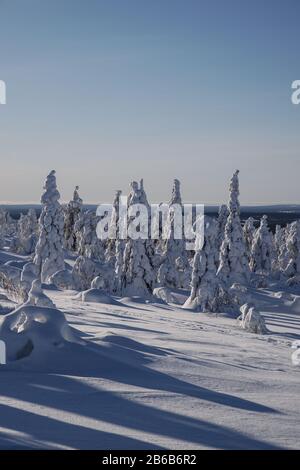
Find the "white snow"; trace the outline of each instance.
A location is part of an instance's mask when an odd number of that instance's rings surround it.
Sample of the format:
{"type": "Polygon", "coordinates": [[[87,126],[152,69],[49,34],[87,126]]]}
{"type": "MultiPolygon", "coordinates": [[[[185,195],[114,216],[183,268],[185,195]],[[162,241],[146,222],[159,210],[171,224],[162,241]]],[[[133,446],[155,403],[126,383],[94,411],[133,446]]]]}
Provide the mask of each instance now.
{"type": "MultiPolygon", "coordinates": [[[[300,427],[299,395],[300,391],[300,368],[292,364],[292,344],[300,335],[300,314],[290,310],[285,301],[276,296],[276,290],[260,290],[253,294],[258,308],[265,320],[270,334],[255,335],[239,329],[234,319],[202,313],[190,313],[174,306],[138,302],[138,299],[121,299],[122,305],[78,302],[74,291],[58,291],[49,287],[44,292],[66,316],[74,343],[70,343],[61,332],[64,319],[58,310],[35,307],[21,307],[14,313],[5,317],[5,334],[18,336],[16,332],[10,330],[12,324],[29,325],[24,338],[31,338],[36,350],[25,358],[0,366],[1,380],[0,448],[123,449],[200,449],[204,448],[241,449],[298,448],[300,427]],[[86,344],[78,344],[78,334],[86,344]],[[37,321],[41,314],[46,323],[37,321]],[[26,322],[20,320],[25,312],[26,322]]],[[[19,347],[8,352],[9,358],[19,352],[19,347]]]]}

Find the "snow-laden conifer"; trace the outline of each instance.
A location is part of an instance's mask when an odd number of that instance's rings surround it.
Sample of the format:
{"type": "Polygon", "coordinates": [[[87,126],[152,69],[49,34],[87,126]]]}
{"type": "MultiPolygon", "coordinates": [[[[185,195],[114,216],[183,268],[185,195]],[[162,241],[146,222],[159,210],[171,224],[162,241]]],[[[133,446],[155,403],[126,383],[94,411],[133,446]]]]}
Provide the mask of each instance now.
{"type": "Polygon", "coordinates": [[[196,242],[196,249],[193,264],[191,287],[191,292],[190,296],[185,303],[183,307],[184,308],[202,312],[218,312],[222,302],[221,289],[221,285],[219,280],[216,276],[216,251],[218,232],[218,222],[214,219],[204,215],[202,220],[204,232],[204,237],[203,244],[197,237],[196,242]]]}
{"type": "Polygon", "coordinates": [[[267,217],[265,214],[261,219],[259,227],[256,231],[252,242],[250,260],[250,267],[253,272],[264,275],[269,275],[272,271],[274,267],[275,258],[275,254],[273,236],[269,229],[267,221],[267,217]]]}
{"type": "Polygon", "coordinates": [[[83,202],[78,192],[80,186],[76,186],[73,194],[73,198],[67,205],[65,209],[64,216],[64,244],[65,248],[72,251],[76,251],[76,238],[75,225],[80,216],[82,209],[82,204],[83,202]]]}
{"type": "Polygon", "coordinates": [[[47,177],[44,187],[44,191],[41,198],[42,210],[39,220],[39,236],[35,251],[33,262],[24,266],[23,271],[23,280],[32,282],[34,274],[41,282],[48,283],[52,275],[57,272],[64,269],[63,238],[63,217],[61,205],[59,204],[60,195],[57,188],[55,172],[53,169],[47,177]]]}
{"type": "Polygon", "coordinates": [[[239,186],[238,169],[234,174],[231,180],[230,187],[229,213],[225,227],[225,237],[220,250],[220,261],[217,274],[221,282],[226,285],[230,285],[236,282],[243,284],[249,282],[250,276],[250,271],[247,258],[245,241],[240,219],[239,186]]]}

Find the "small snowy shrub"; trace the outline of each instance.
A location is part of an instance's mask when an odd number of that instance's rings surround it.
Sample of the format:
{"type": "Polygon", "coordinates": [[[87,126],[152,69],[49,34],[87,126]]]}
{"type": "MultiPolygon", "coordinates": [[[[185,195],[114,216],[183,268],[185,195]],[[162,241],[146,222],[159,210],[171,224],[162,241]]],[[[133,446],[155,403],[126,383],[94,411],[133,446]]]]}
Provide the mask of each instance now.
{"type": "Polygon", "coordinates": [[[240,328],[253,333],[260,334],[267,334],[268,332],[264,319],[261,315],[256,309],[254,305],[249,303],[243,305],[240,309],[241,313],[237,320],[238,325],[240,328]]]}

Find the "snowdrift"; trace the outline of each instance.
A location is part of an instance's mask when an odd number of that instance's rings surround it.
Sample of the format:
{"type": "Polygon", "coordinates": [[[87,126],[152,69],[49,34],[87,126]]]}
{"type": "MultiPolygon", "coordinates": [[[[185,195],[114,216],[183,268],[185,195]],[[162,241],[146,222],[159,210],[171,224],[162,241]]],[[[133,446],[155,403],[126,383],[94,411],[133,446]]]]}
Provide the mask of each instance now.
{"type": "Polygon", "coordinates": [[[89,289],[79,293],[75,298],[84,302],[92,302],[105,304],[114,305],[122,305],[112,297],[101,290],[96,288],[93,288],[89,289]]]}
{"type": "MultiPolygon", "coordinates": [[[[0,340],[4,341],[6,345],[8,364],[15,361],[24,360],[29,361],[31,365],[38,364],[46,364],[50,353],[63,349],[66,344],[70,343],[83,344],[79,337],[73,331],[69,326],[63,313],[57,309],[27,305],[23,305],[4,317],[0,321],[0,340]]],[[[64,355],[62,351],[60,355],[64,355]]]]}
{"type": "Polygon", "coordinates": [[[186,298],[187,296],[181,293],[175,292],[170,289],[171,288],[163,287],[158,287],[153,290],[153,296],[158,299],[168,304],[181,305],[185,304],[186,298]]]}

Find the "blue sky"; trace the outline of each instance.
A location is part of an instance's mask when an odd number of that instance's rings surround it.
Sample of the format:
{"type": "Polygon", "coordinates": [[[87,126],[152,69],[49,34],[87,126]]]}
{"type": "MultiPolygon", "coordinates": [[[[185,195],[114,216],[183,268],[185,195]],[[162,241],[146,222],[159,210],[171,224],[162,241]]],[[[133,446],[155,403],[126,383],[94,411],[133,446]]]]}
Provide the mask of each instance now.
{"type": "Polygon", "coordinates": [[[169,200],[173,177],[181,178],[184,200],[202,203],[226,203],[228,182],[233,171],[238,167],[241,172],[241,203],[300,203],[299,175],[300,171],[300,106],[291,105],[291,82],[300,78],[299,46],[300,42],[300,2],[296,0],[96,0],[0,0],[0,78],[7,83],[7,106],[0,106],[0,201],[38,201],[45,176],[51,169],[56,169],[60,191],[64,200],[69,200],[75,184],[80,184],[82,197],[88,202],[111,201],[115,189],[127,190],[130,180],[143,177],[151,201],[169,200]]]}

